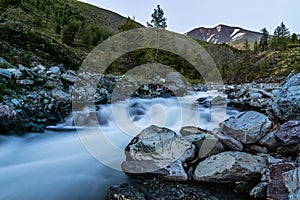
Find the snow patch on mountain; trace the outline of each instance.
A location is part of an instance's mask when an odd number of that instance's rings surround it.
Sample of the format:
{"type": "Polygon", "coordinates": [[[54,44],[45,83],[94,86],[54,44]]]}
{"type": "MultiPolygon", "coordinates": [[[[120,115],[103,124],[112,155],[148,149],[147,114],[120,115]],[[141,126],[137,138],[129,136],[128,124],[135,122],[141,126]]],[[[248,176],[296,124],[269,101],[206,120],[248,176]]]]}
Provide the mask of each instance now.
{"type": "Polygon", "coordinates": [[[236,33],[240,31],[240,29],[234,29],[234,30],[230,36],[232,37],[235,36],[236,33]]]}
{"type": "Polygon", "coordinates": [[[245,33],[237,33],[234,37],[233,36],[231,40],[234,41],[235,41],[241,38],[245,33]]]}
{"type": "Polygon", "coordinates": [[[211,34],[207,40],[205,41],[210,42],[211,42],[211,40],[214,36],[216,34],[212,34],[212,36],[211,34]]]}

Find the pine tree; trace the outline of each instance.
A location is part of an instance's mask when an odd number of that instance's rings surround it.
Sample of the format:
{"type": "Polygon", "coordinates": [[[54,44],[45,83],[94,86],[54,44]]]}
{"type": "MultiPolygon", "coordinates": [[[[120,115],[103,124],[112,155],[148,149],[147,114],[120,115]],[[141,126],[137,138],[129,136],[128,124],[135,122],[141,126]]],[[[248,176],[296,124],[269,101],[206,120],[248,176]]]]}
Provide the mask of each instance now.
{"type": "Polygon", "coordinates": [[[266,28],[264,28],[261,30],[262,36],[259,43],[259,48],[263,51],[267,50],[268,48],[269,37],[269,33],[266,28]]]}
{"type": "Polygon", "coordinates": [[[298,35],[297,37],[296,33],[293,33],[291,37],[291,41],[293,42],[297,42],[298,40],[298,35]]]}
{"type": "Polygon", "coordinates": [[[253,50],[254,52],[258,52],[259,49],[258,44],[258,43],[255,39],[253,50]]]}
{"type": "Polygon", "coordinates": [[[167,26],[166,22],[167,18],[164,17],[164,12],[160,7],[160,5],[157,5],[157,9],[154,9],[154,13],[151,15],[152,19],[150,23],[148,21],[147,23],[148,27],[155,27],[165,29],[167,26]]]}
{"type": "Polygon", "coordinates": [[[271,42],[272,42],[272,47],[276,49],[277,48],[284,49],[288,46],[287,45],[290,35],[290,33],[288,29],[283,22],[274,30],[274,35],[271,42]]]}

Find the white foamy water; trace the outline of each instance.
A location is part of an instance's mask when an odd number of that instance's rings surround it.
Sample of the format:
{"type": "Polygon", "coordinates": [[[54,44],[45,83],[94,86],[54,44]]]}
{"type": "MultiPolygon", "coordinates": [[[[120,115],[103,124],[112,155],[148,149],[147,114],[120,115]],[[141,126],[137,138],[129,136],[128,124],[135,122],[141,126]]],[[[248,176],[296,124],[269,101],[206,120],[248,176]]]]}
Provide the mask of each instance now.
{"type": "MultiPolygon", "coordinates": [[[[211,129],[226,117],[221,114],[225,111],[217,107],[212,110],[209,108],[199,107],[196,101],[199,97],[210,96],[217,96],[217,92],[199,93],[181,98],[132,99],[127,102],[121,102],[111,105],[101,105],[96,113],[97,119],[92,116],[89,109],[73,114],[76,118],[78,131],[74,130],[73,118],[68,119],[65,124],[49,127],[56,131],[47,131],[43,134],[29,134],[21,138],[13,136],[0,136],[0,199],[73,199],[104,199],[109,186],[123,183],[128,181],[127,177],[121,172],[111,168],[118,168],[123,160],[125,160],[124,149],[131,139],[143,129],[153,124],[169,128],[179,133],[180,128],[185,125],[197,125],[203,128],[211,129]]],[[[227,111],[227,115],[232,115],[237,111],[227,111]]]]}

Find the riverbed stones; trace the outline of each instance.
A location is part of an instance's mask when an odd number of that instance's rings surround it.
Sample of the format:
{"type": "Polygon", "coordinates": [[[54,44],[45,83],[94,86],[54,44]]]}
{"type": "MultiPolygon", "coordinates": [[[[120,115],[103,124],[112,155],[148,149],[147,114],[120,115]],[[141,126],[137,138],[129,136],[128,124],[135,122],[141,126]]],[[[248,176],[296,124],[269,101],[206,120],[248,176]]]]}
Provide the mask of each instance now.
{"type": "Polygon", "coordinates": [[[285,83],[282,87],[277,95],[273,104],[272,107],[273,110],[275,115],[283,121],[296,120],[300,120],[300,73],[293,76],[285,82],[285,83]]]}
{"type": "Polygon", "coordinates": [[[300,169],[299,167],[293,170],[288,171],[282,174],[283,178],[283,180],[284,184],[287,189],[289,193],[289,197],[288,195],[289,200],[296,200],[300,199],[300,169]]]}
{"type": "Polygon", "coordinates": [[[23,125],[17,116],[16,112],[12,109],[6,105],[4,105],[0,104],[0,133],[3,134],[12,134],[21,135],[25,133],[26,133],[26,131],[23,125]]]}
{"type": "Polygon", "coordinates": [[[207,134],[208,131],[200,128],[199,127],[189,126],[184,126],[186,127],[182,127],[180,131],[180,132],[182,136],[186,136],[198,134],[207,134]]]}
{"type": "Polygon", "coordinates": [[[212,132],[217,138],[231,150],[240,151],[243,149],[243,144],[242,144],[237,140],[230,136],[226,133],[219,129],[214,129],[212,132]]]}
{"type": "Polygon", "coordinates": [[[268,148],[268,149],[273,151],[277,149],[280,145],[279,141],[276,137],[274,133],[276,132],[274,131],[267,133],[260,141],[259,139],[259,144],[268,148]]]}
{"type": "Polygon", "coordinates": [[[275,164],[270,166],[270,179],[268,185],[267,194],[267,198],[270,199],[274,199],[287,200],[288,198],[289,193],[286,187],[285,186],[283,178],[283,173],[294,169],[298,166],[297,165],[293,163],[284,163],[280,164],[275,164]]]}
{"type": "Polygon", "coordinates": [[[215,155],[211,156],[203,161],[200,162],[196,168],[193,176],[195,180],[200,181],[216,183],[232,183],[238,181],[249,181],[253,182],[260,180],[261,174],[262,169],[266,167],[266,158],[242,152],[231,151],[227,151],[229,152],[225,152],[215,155]]]}
{"type": "Polygon", "coordinates": [[[195,145],[197,149],[197,155],[199,159],[203,159],[209,156],[220,153],[224,151],[224,148],[222,144],[218,138],[211,134],[205,134],[201,133],[203,134],[197,134],[185,136],[183,138],[195,145]]]}
{"type": "Polygon", "coordinates": [[[227,133],[244,144],[250,144],[254,143],[263,137],[271,127],[272,123],[268,118],[267,116],[258,112],[253,111],[249,111],[237,115],[228,119],[227,120],[220,124],[220,127],[227,133]]]}
{"type": "Polygon", "coordinates": [[[267,191],[267,187],[268,183],[266,182],[261,182],[250,191],[250,196],[251,196],[256,199],[262,199],[266,197],[267,191]]]}
{"type": "Polygon", "coordinates": [[[172,161],[181,160],[183,163],[187,159],[193,158],[195,153],[195,146],[188,141],[176,135],[176,133],[170,129],[158,127],[153,125],[144,130],[134,138],[126,148],[125,151],[127,161],[138,160],[174,160],[172,161]]]}
{"type": "Polygon", "coordinates": [[[289,145],[296,144],[300,142],[300,121],[288,121],[282,125],[276,130],[274,134],[278,139],[279,141],[285,145],[289,145]]]}
{"type": "Polygon", "coordinates": [[[0,68],[0,74],[3,78],[4,77],[8,79],[11,79],[12,77],[12,75],[10,71],[9,70],[0,68]]]}
{"type": "Polygon", "coordinates": [[[220,186],[210,186],[206,184],[199,185],[176,182],[165,181],[157,178],[151,179],[135,179],[129,183],[125,183],[120,185],[110,187],[108,190],[108,200],[127,200],[131,199],[146,200],[152,199],[173,200],[177,199],[184,200],[217,200],[221,199],[240,200],[245,200],[245,195],[238,195],[232,192],[228,189],[220,186]]]}

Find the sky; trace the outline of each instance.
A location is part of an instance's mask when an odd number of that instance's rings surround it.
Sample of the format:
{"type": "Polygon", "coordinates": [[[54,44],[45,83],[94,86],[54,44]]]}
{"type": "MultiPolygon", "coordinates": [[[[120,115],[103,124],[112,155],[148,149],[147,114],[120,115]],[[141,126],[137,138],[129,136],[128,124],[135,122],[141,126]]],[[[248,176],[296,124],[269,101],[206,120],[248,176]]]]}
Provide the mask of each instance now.
{"type": "Polygon", "coordinates": [[[259,31],[263,28],[266,27],[269,32],[273,33],[275,28],[282,22],[289,28],[290,32],[300,34],[300,0],[249,0],[245,1],[241,0],[186,0],[79,0],[81,1],[101,7],[115,12],[123,16],[132,18],[134,17],[136,21],[146,26],[147,21],[151,21],[151,15],[158,4],[164,10],[165,16],[167,19],[167,30],[174,31],[180,33],[185,33],[197,27],[214,27],[219,24],[223,24],[232,26],[236,26],[255,31],[259,31]]]}

